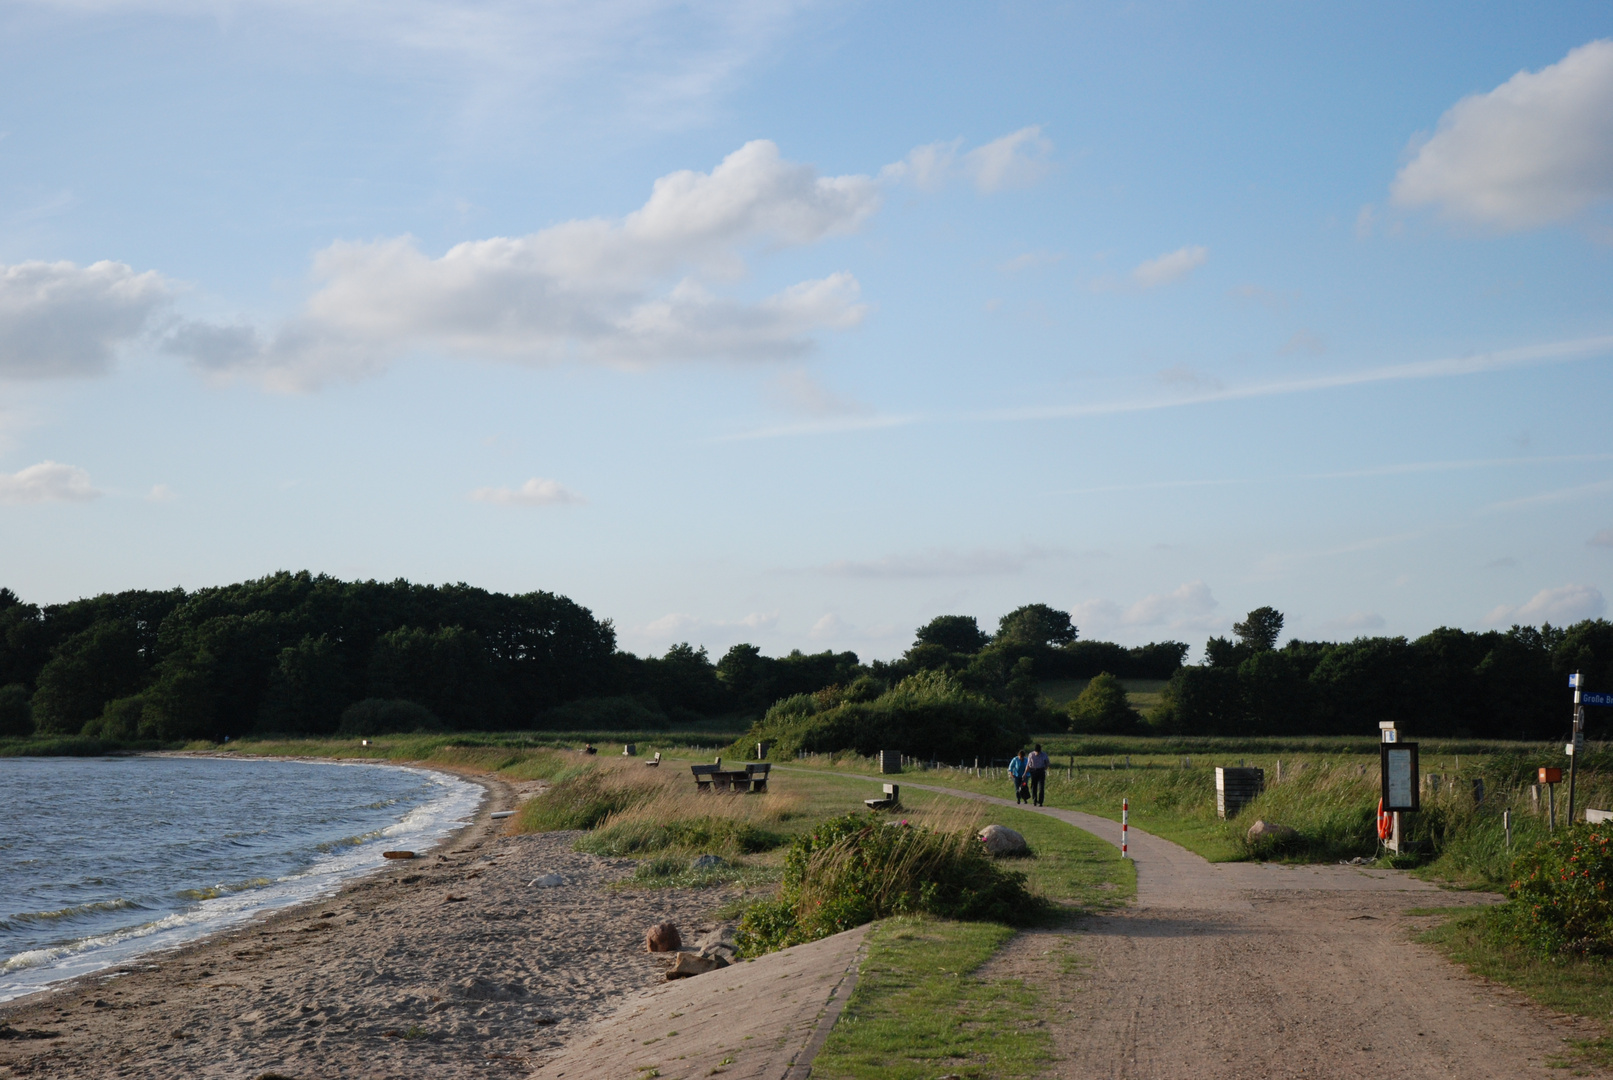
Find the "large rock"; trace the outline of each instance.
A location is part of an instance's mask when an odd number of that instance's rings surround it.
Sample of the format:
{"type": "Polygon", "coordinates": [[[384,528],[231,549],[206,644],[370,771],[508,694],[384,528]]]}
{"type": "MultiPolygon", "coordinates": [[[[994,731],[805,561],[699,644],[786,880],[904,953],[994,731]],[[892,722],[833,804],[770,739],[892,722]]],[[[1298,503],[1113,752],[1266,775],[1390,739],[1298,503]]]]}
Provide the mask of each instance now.
{"type": "Polygon", "coordinates": [[[702,936],[695,946],[695,950],[700,956],[721,960],[725,963],[733,963],[737,958],[738,952],[735,933],[738,924],[728,923],[719,926],[702,936]]]}
{"type": "Polygon", "coordinates": [[[1284,825],[1257,820],[1248,830],[1247,836],[1250,841],[1266,840],[1279,841],[1293,838],[1298,835],[1294,828],[1284,825]]]}
{"type": "Polygon", "coordinates": [[[728,961],[720,957],[709,957],[687,952],[679,951],[673,964],[666,973],[666,979],[672,980],[694,976],[728,966],[728,961]]]}
{"type": "Polygon", "coordinates": [[[659,952],[677,952],[682,946],[682,939],[678,928],[672,922],[662,922],[648,929],[646,933],[646,951],[654,953],[659,952]]]}
{"type": "Polygon", "coordinates": [[[691,864],[693,870],[703,870],[720,868],[726,866],[726,861],[722,857],[711,854],[702,854],[694,859],[691,864]]]}
{"type": "Polygon", "coordinates": [[[978,837],[987,852],[993,855],[1007,855],[1024,854],[1028,852],[1028,845],[1023,836],[1015,830],[1001,825],[993,824],[987,826],[980,831],[978,837]]]}

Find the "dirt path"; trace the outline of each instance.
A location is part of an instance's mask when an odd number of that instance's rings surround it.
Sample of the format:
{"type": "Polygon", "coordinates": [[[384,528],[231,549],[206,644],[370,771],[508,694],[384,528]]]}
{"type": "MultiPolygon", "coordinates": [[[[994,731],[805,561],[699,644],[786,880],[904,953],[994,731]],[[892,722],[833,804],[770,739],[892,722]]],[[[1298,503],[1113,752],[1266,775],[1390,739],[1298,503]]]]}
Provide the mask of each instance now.
{"type": "MultiPolygon", "coordinates": [[[[1397,1078],[1458,1077],[1469,1080],[1563,1076],[1548,1060],[1564,1056],[1567,1040],[1599,1037],[1598,1025],[1543,1010],[1510,990],[1475,979],[1410,937],[1430,920],[1405,914],[1407,909],[1495,902],[1498,896],[1444,891],[1399,872],[1345,867],[1212,864],[1177,845],[1133,828],[1129,847],[1137,865],[1138,895],[1134,906],[1084,920],[1075,932],[1038,931],[1018,936],[982,974],[1023,978],[1047,994],[1057,1019],[1052,1029],[1060,1060],[1051,1075],[1074,1078],[1397,1078]]],[[[1119,825],[1093,815],[1045,807],[1041,812],[1118,844],[1119,825]]],[[[942,787],[903,785],[1012,807],[1010,801],[942,787]]]]}

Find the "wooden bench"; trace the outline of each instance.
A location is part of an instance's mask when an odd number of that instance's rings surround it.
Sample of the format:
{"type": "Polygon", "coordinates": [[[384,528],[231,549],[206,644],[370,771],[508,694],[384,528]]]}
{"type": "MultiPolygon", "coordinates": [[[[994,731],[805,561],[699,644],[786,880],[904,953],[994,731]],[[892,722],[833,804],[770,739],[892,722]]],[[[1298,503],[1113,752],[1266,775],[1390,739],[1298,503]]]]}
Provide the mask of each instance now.
{"type": "Polygon", "coordinates": [[[872,810],[880,810],[893,809],[899,806],[899,784],[883,784],[884,798],[864,800],[866,806],[872,810]]]}
{"type": "Polygon", "coordinates": [[[645,760],[643,764],[648,767],[657,767],[661,762],[661,754],[658,750],[654,755],[653,758],[645,760]]]}
{"type": "Polygon", "coordinates": [[[744,771],[725,769],[719,764],[693,765],[691,769],[699,791],[715,791],[761,793],[766,793],[769,765],[747,766],[744,771]]]}

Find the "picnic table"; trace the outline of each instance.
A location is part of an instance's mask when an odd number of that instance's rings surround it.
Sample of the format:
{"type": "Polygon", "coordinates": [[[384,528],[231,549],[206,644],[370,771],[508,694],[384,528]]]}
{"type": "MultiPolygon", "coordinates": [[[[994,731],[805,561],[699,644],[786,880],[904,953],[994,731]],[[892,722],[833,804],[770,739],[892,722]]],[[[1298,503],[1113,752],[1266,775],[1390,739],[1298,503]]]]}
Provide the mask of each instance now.
{"type": "Polygon", "coordinates": [[[742,770],[724,769],[720,763],[709,765],[692,765],[691,770],[699,791],[718,791],[760,793],[766,793],[770,763],[749,764],[742,770]]]}

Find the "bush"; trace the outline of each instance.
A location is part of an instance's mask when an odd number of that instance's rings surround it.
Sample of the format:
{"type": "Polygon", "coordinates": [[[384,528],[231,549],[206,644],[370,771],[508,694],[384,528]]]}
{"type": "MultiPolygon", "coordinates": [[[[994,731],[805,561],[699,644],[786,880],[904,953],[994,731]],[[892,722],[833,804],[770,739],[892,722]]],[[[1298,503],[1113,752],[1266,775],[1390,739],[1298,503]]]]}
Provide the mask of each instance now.
{"type": "Polygon", "coordinates": [[[10,684],[0,688],[0,737],[28,738],[34,734],[34,722],[27,688],[21,684],[10,684]]]}
{"type": "Polygon", "coordinates": [[[1555,837],[1541,842],[1515,860],[1504,922],[1521,943],[1545,953],[1567,953],[1583,955],[1613,955],[1613,827],[1600,824],[1573,826],[1555,837]]]}
{"type": "Polygon", "coordinates": [[[826,821],[795,840],[786,856],[783,878],[777,899],[752,906],[740,924],[737,938],[742,954],[749,956],[817,939],[890,915],[923,913],[945,918],[1022,924],[1040,916],[1045,904],[1026,890],[1024,873],[1006,870],[991,861],[970,831],[943,832],[854,813],[826,821]]]}
{"type": "Polygon", "coordinates": [[[348,706],[341,715],[338,734],[354,736],[368,736],[398,732],[437,731],[442,729],[442,725],[429,709],[414,702],[398,699],[367,698],[348,706]]]}
{"type": "Polygon", "coordinates": [[[1068,710],[1070,731],[1085,734],[1129,734],[1137,732],[1142,727],[1142,717],[1129,705],[1126,689],[1115,676],[1105,672],[1093,678],[1079,696],[1071,702],[1068,710]]]}
{"type": "Polygon", "coordinates": [[[800,694],[778,701],[732,749],[737,755],[761,740],[773,744],[777,755],[788,756],[799,750],[830,753],[847,749],[867,756],[884,749],[943,760],[962,760],[977,757],[999,757],[1013,752],[1026,738],[1023,719],[1003,704],[965,689],[953,675],[937,670],[912,674],[887,691],[868,701],[869,685],[859,680],[846,689],[832,687],[814,694],[800,694]]]}
{"type": "Polygon", "coordinates": [[[136,695],[107,702],[100,716],[86,723],[80,734],[115,742],[129,742],[138,738],[145,707],[144,697],[136,695]]]}

